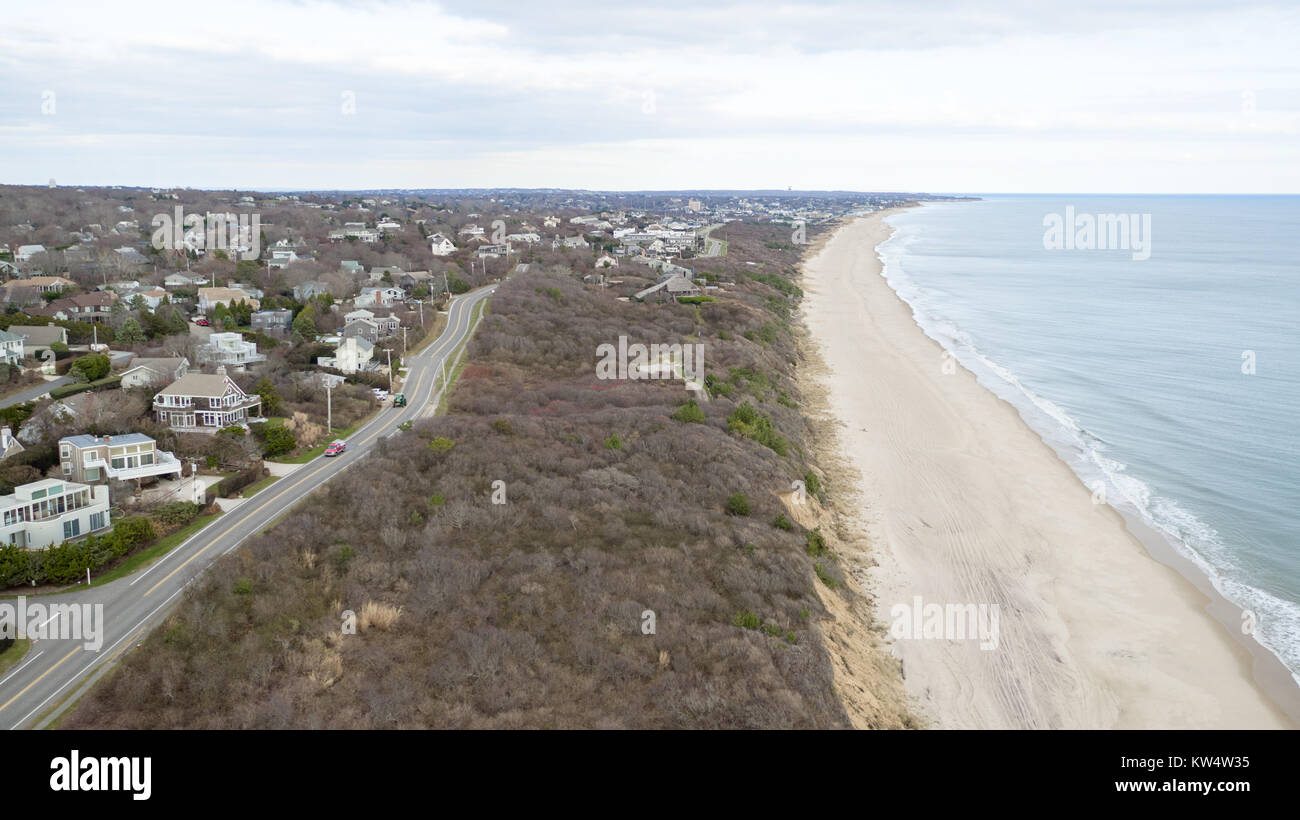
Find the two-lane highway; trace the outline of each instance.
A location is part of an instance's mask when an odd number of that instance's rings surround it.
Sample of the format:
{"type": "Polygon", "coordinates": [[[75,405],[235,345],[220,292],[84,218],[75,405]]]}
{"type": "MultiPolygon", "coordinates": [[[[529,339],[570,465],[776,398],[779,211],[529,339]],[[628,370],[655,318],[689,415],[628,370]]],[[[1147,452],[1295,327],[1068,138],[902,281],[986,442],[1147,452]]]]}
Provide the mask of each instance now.
{"type": "Polygon", "coordinates": [[[445,361],[449,375],[453,365],[451,358],[473,332],[475,308],[496,289],[493,285],[453,298],[448,308],[448,324],[436,341],[407,361],[408,374],[404,389],[409,404],[404,408],[386,408],[349,438],[347,451],[338,457],[316,459],[247,500],[143,571],[99,587],[30,599],[45,604],[103,604],[103,641],[97,652],[83,648],[84,640],[47,639],[34,642],[26,657],[0,680],[0,729],[39,728],[36,724],[56,703],[67,702],[96,679],[123,652],[132,646],[165,616],[188,582],[219,557],[234,550],[248,537],[264,529],[304,497],[358,461],[380,438],[395,432],[402,423],[425,414],[441,386],[440,373],[445,361]]]}

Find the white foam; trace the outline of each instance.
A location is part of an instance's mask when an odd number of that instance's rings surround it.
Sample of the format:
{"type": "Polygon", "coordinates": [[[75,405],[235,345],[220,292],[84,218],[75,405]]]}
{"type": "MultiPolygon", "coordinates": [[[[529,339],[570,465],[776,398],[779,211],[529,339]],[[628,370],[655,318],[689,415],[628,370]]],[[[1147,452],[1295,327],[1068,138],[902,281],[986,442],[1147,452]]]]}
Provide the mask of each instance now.
{"type": "Polygon", "coordinates": [[[1083,428],[1066,409],[1028,388],[1013,372],[982,353],[969,333],[942,312],[935,294],[921,287],[906,274],[902,261],[915,239],[911,226],[899,227],[890,218],[885,221],[896,229],[890,238],[876,248],[885,280],[909,307],[918,326],[947,350],[987,388],[1016,407],[1031,428],[1053,446],[1087,487],[1099,480],[1104,483],[1108,504],[1137,516],[1167,539],[1179,553],[1193,563],[1227,601],[1256,614],[1256,640],[1282,661],[1300,686],[1300,606],[1232,577],[1242,571],[1232,551],[1215,530],[1171,498],[1153,495],[1150,485],[1127,471],[1127,465],[1107,455],[1103,442],[1083,428]]]}

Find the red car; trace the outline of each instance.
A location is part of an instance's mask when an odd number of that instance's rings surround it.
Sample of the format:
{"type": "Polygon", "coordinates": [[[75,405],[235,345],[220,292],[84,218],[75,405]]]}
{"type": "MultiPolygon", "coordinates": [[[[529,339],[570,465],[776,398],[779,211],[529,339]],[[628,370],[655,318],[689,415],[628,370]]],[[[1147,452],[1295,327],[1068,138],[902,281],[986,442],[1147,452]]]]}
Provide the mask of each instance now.
{"type": "Polygon", "coordinates": [[[194,323],[199,326],[203,326],[205,327],[210,326],[210,321],[205,317],[199,317],[194,318],[194,323]]]}
{"type": "Polygon", "coordinates": [[[328,457],[332,456],[336,456],[342,453],[346,450],[346,443],[341,440],[335,440],[328,446],[324,452],[324,455],[328,457]]]}

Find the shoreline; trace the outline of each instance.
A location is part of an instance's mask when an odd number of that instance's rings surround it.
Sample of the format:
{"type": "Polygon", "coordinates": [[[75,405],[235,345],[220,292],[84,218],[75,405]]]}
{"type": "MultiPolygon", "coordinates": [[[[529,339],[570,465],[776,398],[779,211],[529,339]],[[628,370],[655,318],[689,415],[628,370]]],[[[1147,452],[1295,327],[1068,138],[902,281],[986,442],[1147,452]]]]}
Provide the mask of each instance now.
{"type": "Polygon", "coordinates": [[[1293,726],[1296,713],[1274,702],[1293,681],[1278,659],[1257,643],[1224,632],[1238,610],[1176,562],[1185,559],[1166,543],[1167,555],[1142,534],[1143,523],[1098,503],[1066,462],[1021,417],[1018,410],[985,387],[915,323],[911,308],[886,282],[876,248],[892,234],[884,210],[840,224],[803,262],[804,322],[825,366],[813,377],[837,426],[837,446],[855,479],[835,495],[854,532],[844,555],[876,597],[876,619],[888,629],[892,609],[920,598],[929,603],[999,607],[1000,625],[997,649],[980,650],[978,641],[889,639],[902,668],[906,690],[927,722],[938,728],[1280,728],[1293,726]]]}

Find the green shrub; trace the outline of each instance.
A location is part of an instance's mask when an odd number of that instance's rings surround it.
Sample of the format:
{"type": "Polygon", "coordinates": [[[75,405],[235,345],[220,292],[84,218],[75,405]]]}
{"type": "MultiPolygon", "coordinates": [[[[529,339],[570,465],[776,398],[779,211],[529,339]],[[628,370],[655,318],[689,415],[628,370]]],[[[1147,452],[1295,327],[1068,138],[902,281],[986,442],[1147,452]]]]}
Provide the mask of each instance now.
{"type": "Polygon", "coordinates": [[[776,431],[770,419],[755,408],[750,402],[746,401],[735,409],[728,417],[728,425],[729,429],[768,447],[779,455],[785,455],[788,447],[786,439],[776,431]]]}
{"type": "Polygon", "coordinates": [[[827,543],[818,528],[810,531],[806,532],[806,546],[807,554],[812,557],[819,557],[827,553],[827,543]]]}
{"type": "Polygon", "coordinates": [[[750,506],[747,497],[742,493],[734,493],[728,497],[725,508],[727,514],[735,516],[748,516],[750,512],[750,506]]]}
{"type": "Polygon", "coordinates": [[[755,615],[747,610],[736,614],[733,620],[733,625],[747,629],[756,630],[761,626],[761,620],[755,615]]]}
{"type": "Polygon", "coordinates": [[[428,445],[429,449],[437,453],[443,453],[447,452],[454,447],[455,442],[445,437],[435,437],[428,445]]]}
{"type": "Polygon", "coordinates": [[[199,516],[200,508],[198,504],[183,501],[170,503],[160,508],[154,513],[154,517],[162,523],[169,526],[182,526],[191,522],[199,516]]]}
{"type": "Polygon", "coordinates": [[[621,450],[623,445],[621,439],[616,433],[604,440],[604,445],[607,449],[616,450],[621,450]]]}
{"type": "Polygon", "coordinates": [[[233,593],[237,595],[251,595],[253,591],[253,584],[250,578],[239,578],[233,588],[233,593]]]}
{"type": "Polygon", "coordinates": [[[779,529],[787,531],[791,530],[793,526],[792,523],[782,511],[773,521],[773,526],[779,529]]]}
{"type": "Polygon", "coordinates": [[[671,416],[675,420],[686,423],[702,423],[706,421],[706,417],[703,411],[699,407],[695,399],[691,399],[677,409],[671,416]]]}
{"type": "Polygon", "coordinates": [[[808,470],[804,476],[804,484],[807,492],[815,496],[819,496],[821,492],[821,485],[819,477],[812,470],[808,470]]]}
{"type": "Polygon", "coordinates": [[[495,431],[504,435],[514,435],[515,433],[512,423],[507,419],[497,419],[492,422],[491,426],[495,431]]]}

